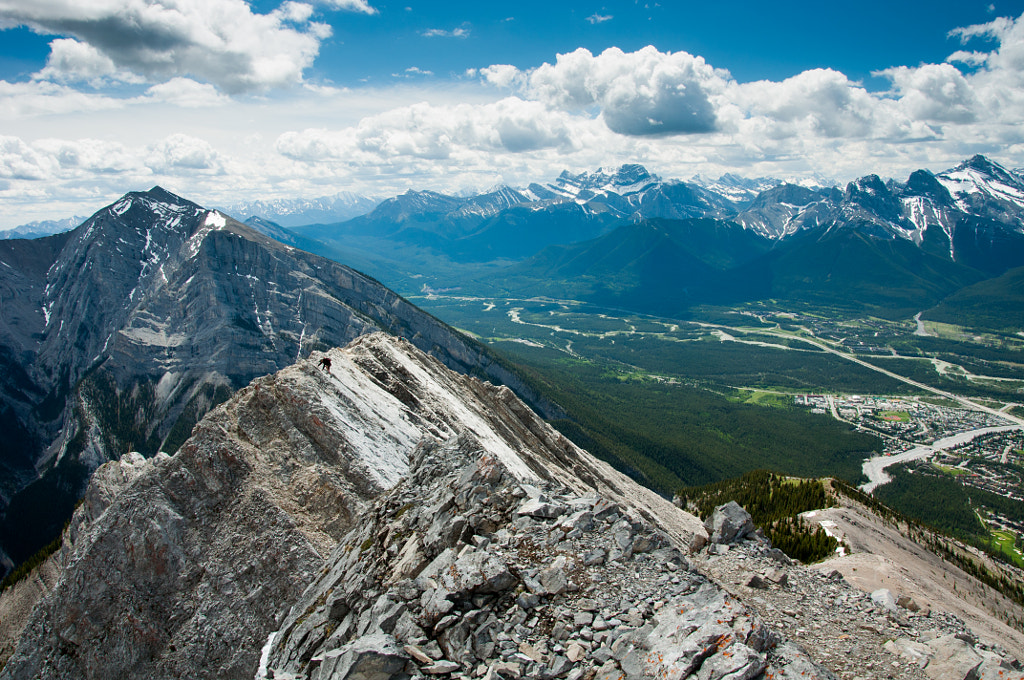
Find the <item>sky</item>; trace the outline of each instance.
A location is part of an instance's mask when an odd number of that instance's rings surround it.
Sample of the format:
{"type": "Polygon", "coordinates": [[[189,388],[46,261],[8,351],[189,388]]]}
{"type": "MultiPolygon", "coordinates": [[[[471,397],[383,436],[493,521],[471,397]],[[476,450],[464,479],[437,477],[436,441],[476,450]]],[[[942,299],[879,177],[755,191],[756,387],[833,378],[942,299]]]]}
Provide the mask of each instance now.
{"type": "Polygon", "coordinates": [[[338,0],[0,0],[0,228],[93,213],[125,193],[158,185],[208,207],[259,199],[312,198],[348,192],[383,198],[416,188],[454,193],[551,180],[565,169],[575,173],[639,162],[666,179],[725,174],[842,183],[869,173],[902,179],[920,167],[939,173],[980,152],[1010,168],[1024,167],[1024,0],[984,2],[862,0],[858,3],[709,1],[506,2],[338,0]]]}

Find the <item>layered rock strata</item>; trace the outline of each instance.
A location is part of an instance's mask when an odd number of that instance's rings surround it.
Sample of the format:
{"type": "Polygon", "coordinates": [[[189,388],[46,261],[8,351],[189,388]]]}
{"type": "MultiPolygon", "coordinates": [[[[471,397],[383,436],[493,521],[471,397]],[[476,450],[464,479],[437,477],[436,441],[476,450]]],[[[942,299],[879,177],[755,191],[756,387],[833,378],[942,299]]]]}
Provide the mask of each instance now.
{"type": "Polygon", "coordinates": [[[584,495],[556,483],[524,485],[470,434],[444,443],[425,442],[417,449],[409,477],[377,502],[336,548],[321,573],[267,640],[257,678],[264,680],[447,677],[607,679],[650,677],[697,678],[834,678],[796,645],[782,640],[747,607],[693,569],[677,543],[630,508],[593,493],[584,495]]]}
{"type": "Polygon", "coordinates": [[[332,360],[330,372],[317,368],[319,353],[275,374],[257,380],[204,419],[175,456],[158,458],[127,475],[120,463],[104,467],[67,533],[63,576],[35,610],[2,678],[212,677],[252,677],[267,633],[275,627],[276,614],[299,596],[335,545],[370,502],[409,473],[409,455],[422,440],[446,440],[468,432],[519,481],[557,483],[584,493],[596,492],[639,511],[683,545],[700,546],[706,536],[699,522],[582,451],[543,422],[508,389],[457,374],[403,340],[376,333],[327,354],[332,360]],[[107,479],[122,479],[124,488],[103,490],[107,479]]]}

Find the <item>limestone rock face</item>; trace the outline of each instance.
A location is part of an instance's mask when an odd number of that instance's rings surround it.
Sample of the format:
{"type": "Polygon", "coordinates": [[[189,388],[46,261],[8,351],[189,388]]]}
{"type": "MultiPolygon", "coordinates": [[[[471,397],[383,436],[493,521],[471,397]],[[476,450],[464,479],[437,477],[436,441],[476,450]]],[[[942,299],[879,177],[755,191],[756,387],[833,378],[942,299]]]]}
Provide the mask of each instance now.
{"type": "Polygon", "coordinates": [[[355,649],[399,648],[405,663],[378,678],[424,677],[436,674],[493,678],[676,677],[720,678],[791,677],[831,680],[835,677],[792,643],[785,644],[740,602],[693,570],[678,543],[630,507],[594,493],[582,494],[551,481],[523,485],[477,438],[467,433],[442,443],[424,442],[415,452],[408,478],[379,498],[333,552],[322,571],[267,640],[258,680],[355,677],[338,673],[335,658],[351,658],[355,649]],[[532,512],[540,502],[589,519],[584,522],[566,522],[557,514],[532,512]],[[440,542],[428,539],[438,523],[463,527],[440,542]],[[414,552],[417,560],[394,559],[414,552]],[[597,560],[582,557],[596,552],[603,556],[597,560]]]}
{"type": "MultiPolygon", "coordinates": [[[[705,540],[700,522],[583,452],[542,421],[509,390],[457,374],[403,340],[375,333],[326,354],[333,360],[329,372],[317,367],[321,353],[253,383],[205,417],[176,455],[142,463],[133,456],[102,468],[69,530],[65,571],[50,595],[38,605],[15,652],[0,678],[211,677],[252,677],[258,666],[260,650],[282,609],[297,600],[335,546],[375,498],[410,476],[410,456],[429,442],[472,438],[511,479],[596,493],[657,524],[680,545],[698,545],[705,540]]],[[[438,512],[418,543],[405,543],[396,567],[413,574],[423,569],[425,557],[480,531],[449,507],[438,512]]],[[[477,556],[462,561],[467,579],[448,583],[452,593],[508,589],[511,576],[497,563],[477,556]]],[[[449,604],[446,596],[435,601],[439,615],[449,604]]],[[[353,605],[336,601],[333,616],[353,605]]]]}
{"type": "MultiPolygon", "coordinates": [[[[36,241],[4,241],[0,246],[0,288],[13,292],[0,315],[0,423],[0,574],[10,566],[2,551],[19,563],[58,534],[93,470],[128,449],[151,456],[161,449],[173,453],[208,410],[254,379],[279,370],[312,353],[344,345],[359,336],[382,329],[407,339],[451,368],[510,385],[530,400],[533,392],[483,348],[417,308],[376,281],[348,267],[279,243],[216,211],[209,210],[157,187],[147,192],[133,192],[100,211],[72,232],[36,241]],[[60,488],[67,511],[43,519],[24,512],[40,504],[26,487],[42,475],[47,489],[60,488]],[[46,536],[40,545],[32,543],[35,536],[46,536]]],[[[550,417],[558,417],[557,407],[537,397],[532,402],[550,417]]]]}

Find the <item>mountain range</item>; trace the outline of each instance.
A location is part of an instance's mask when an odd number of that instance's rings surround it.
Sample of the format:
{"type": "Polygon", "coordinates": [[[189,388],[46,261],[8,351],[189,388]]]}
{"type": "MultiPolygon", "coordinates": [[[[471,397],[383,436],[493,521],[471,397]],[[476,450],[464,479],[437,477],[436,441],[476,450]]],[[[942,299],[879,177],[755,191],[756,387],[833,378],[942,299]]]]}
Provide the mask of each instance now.
{"type": "Polygon", "coordinates": [[[271,373],[314,351],[345,344],[368,331],[382,329],[407,338],[454,368],[516,387],[530,400],[524,384],[483,347],[463,337],[370,278],[350,268],[268,238],[218,211],[206,209],[157,187],[147,192],[131,193],[89,218],[73,231],[39,239],[0,241],[0,285],[4,302],[0,312],[0,427],[0,556],[6,567],[25,559],[58,534],[95,467],[130,450],[149,455],[177,449],[208,410],[257,377],[271,373]]]}
{"type": "Polygon", "coordinates": [[[770,299],[795,300],[899,317],[929,309],[954,292],[1024,265],[1024,177],[980,155],[940,174],[918,169],[904,183],[869,175],[849,183],[845,189],[804,186],[768,180],[707,184],[661,179],[637,165],[622,166],[617,172],[564,173],[553,182],[520,190],[506,188],[467,198],[415,190],[384,201],[368,214],[340,223],[291,229],[319,253],[353,263],[406,294],[426,287],[489,296],[549,295],[647,313],[684,316],[692,306],[770,299]]]}
{"type": "Polygon", "coordinates": [[[1024,256],[1024,178],[978,155],[943,173],[915,172],[903,183],[866,176],[841,189],[724,178],[714,186],[658,178],[639,165],[576,175],[566,172],[551,182],[463,197],[411,190],[345,222],[290,229],[256,216],[246,225],[157,188],[127,195],[68,232],[34,240],[0,241],[0,281],[6,301],[0,313],[0,422],[5,433],[0,452],[0,560],[9,568],[56,535],[93,468],[129,449],[149,455],[176,449],[205,412],[254,378],[280,368],[311,351],[341,344],[376,327],[405,336],[457,369],[510,385],[545,416],[559,413],[496,358],[357,270],[366,271],[399,291],[444,288],[489,295],[541,295],[682,318],[693,306],[778,298],[903,318],[923,310],[925,318],[971,319],[999,329],[1016,316],[977,310],[1015,310],[1024,256]]]}
{"type": "MultiPolygon", "coordinates": [[[[636,165],[467,197],[412,190],[346,222],[292,229],[256,216],[246,224],[158,188],[127,194],[68,233],[0,242],[0,502],[0,556],[8,568],[57,536],[49,591],[31,593],[1,678],[68,677],[397,678],[410,676],[616,678],[626,675],[707,678],[836,677],[821,661],[865,677],[1020,677],[1019,665],[996,642],[982,642],[954,615],[920,613],[882,588],[872,595],[855,591],[840,574],[805,571],[755,533],[736,509],[722,510],[706,524],[583,451],[543,421],[565,416],[494,354],[423,312],[366,274],[317,254],[345,253],[380,277],[418,285],[450,282],[465,289],[575,296],[597,304],[679,315],[695,304],[754,300],[764,296],[871,307],[895,315],[930,304],[951,314],[1019,292],[1024,184],[1019,174],[978,156],[945,173],[914,172],[904,184],[867,176],[841,189],[734,181],[729,195],[694,182],[663,181],[636,165]],[[767,615],[784,625],[818,645],[804,650],[764,622],[767,615]]],[[[952,580],[987,594],[982,585],[959,571],[952,580]]]]}

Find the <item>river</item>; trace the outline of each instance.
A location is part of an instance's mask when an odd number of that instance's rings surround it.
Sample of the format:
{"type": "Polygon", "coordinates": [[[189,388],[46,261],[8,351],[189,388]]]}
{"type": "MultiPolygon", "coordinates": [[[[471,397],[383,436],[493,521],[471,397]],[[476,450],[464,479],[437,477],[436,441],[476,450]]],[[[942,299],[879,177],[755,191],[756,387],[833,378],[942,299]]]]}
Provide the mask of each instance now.
{"type": "Polygon", "coordinates": [[[979,436],[986,434],[1021,429],[1019,425],[1011,426],[988,427],[968,431],[937,440],[932,445],[921,445],[896,455],[888,456],[877,456],[864,461],[862,469],[870,481],[859,488],[870,494],[877,487],[892,480],[885,472],[885,468],[899,463],[928,458],[940,451],[949,449],[968,442],[979,436]]]}

